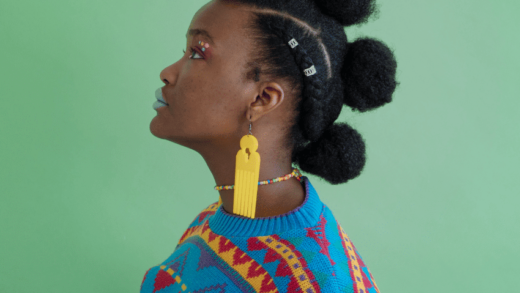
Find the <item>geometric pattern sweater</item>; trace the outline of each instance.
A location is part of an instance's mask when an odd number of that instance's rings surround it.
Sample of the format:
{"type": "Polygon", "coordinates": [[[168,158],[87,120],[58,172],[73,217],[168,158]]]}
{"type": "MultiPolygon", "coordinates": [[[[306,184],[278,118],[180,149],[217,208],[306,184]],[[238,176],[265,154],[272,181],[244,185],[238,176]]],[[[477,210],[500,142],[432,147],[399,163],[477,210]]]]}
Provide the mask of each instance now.
{"type": "Polygon", "coordinates": [[[173,253],[164,262],[147,270],[141,284],[140,293],[186,293],[253,292],[269,293],[280,292],[335,292],[380,293],[372,276],[355,247],[330,210],[320,199],[316,191],[306,176],[302,176],[301,182],[305,189],[305,200],[299,207],[285,214],[270,217],[250,218],[228,213],[216,202],[208,206],[198,214],[181,237],[173,253]]]}

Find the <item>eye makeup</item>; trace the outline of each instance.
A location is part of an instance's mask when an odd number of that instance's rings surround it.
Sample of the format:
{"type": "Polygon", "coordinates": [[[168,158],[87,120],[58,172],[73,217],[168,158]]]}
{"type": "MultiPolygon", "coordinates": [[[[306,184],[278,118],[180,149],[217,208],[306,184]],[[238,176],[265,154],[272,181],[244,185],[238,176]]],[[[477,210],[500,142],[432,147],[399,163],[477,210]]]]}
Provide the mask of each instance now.
{"type": "Polygon", "coordinates": [[[209,43],[201,40],[199,40],[196,45],[194,49],[201,55],[205,58],[209,58],[211,55],[211,51],[212,51],[209,43]]]}
{"type": "Polygon", "coordinates": [[[201,48],[201,51],[204,52],[209,48],[209,43],[203,41],[199,41],[199,43],[198,43],[201,48]]]}

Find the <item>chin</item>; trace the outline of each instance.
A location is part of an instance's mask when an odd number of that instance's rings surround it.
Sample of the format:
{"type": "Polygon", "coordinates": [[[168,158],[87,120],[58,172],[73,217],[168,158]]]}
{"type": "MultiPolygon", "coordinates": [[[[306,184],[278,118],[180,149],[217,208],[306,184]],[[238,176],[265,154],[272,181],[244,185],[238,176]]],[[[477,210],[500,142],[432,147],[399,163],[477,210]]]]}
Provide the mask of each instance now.
{"type": "Polygon", "coordinates": [[[167,140],[180,145],[184,146],[189,147],[190,143],[189,142],[189,138],[181,137],[177,134],[174,133],[174,129],[170,128],[166,125],[156,116],[152,120],[149,127],[150,131],[154,136],[158,138],[167,140]]]}
{"type": "Polygon", "coordinates": [[[170,132],[167,127],[161,119],[157,116],[155,116],[150,123],[149,127],[151,134],[159,138],[166,139],[170,136],[172,135],[168,132],[170,132]]]}

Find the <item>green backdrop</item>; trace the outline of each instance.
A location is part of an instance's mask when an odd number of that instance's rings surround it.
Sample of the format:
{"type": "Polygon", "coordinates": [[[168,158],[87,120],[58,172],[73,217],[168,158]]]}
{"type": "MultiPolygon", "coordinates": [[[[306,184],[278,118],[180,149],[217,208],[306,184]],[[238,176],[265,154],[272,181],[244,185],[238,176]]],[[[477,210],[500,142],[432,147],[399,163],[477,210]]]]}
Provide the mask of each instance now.
{"type": "MultiPolygon", "coordinates": [[[[0,11],[0,292],[137,292],[146,270],[168,258],[186,227],[203,208],[218,199],[212,176],[199,153],[153,136],[148,129],[156,111],[152,109],[155,89],[163,85],[158,77],[161,70],[181,57],[186,31],[193,14],[207,1],[129,1],[1,0],[0,11]]],[[[395,50],[400,84],[391,103],[370,113],[358,114],[345,107],[338,121],[349,121],[367,141],[367,164],[361,176],[346,184],[333,186],[314,176],[306,174],[358,248],[383,293],[412,292],[514,292],[520,271],[519,198],[520,132],[519,47],[517,11],[520,7],[519,1],[380,1],[380,18],[358,27],[346,28],[351,40],[363,35],[379,38],[395,50]]]]}

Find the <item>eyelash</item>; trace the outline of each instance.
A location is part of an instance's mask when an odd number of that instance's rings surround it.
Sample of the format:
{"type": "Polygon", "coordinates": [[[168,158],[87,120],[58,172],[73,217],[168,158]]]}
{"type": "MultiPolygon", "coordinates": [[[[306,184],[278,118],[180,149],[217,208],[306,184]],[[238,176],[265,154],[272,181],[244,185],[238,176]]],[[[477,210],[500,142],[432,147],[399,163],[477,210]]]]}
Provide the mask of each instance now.
{"type": "MultiPolygon", "coordinates": [[[[191,54],[196,53],[201,57],[203,58],[189,58],[192,59],[204,59],[202,55],[197,52],[197,51],[192,48],[190,48],[191,54]]],[[[186,52],[184,49],[183,51],[184,55],[186,52]]]]}

